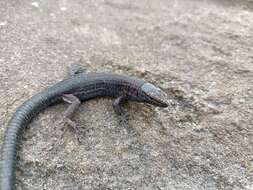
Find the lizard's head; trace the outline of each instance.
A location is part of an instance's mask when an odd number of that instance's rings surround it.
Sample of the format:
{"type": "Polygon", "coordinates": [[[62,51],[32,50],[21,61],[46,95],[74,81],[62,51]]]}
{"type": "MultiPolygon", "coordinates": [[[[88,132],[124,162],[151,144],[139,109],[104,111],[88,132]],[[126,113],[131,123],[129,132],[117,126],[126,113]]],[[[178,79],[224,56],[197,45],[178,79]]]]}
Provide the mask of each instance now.
{"type": "Polygon", "coordinates": [[[156,87],[153,85],[149,83],[145,83],[141,86],[141,90],[144,94],[144,96],[145,102],[146,102],[153,105],[161,107],[167,107],[168,105],[168,101],[167,94],[160,89],[161,88],[156,87]]]}

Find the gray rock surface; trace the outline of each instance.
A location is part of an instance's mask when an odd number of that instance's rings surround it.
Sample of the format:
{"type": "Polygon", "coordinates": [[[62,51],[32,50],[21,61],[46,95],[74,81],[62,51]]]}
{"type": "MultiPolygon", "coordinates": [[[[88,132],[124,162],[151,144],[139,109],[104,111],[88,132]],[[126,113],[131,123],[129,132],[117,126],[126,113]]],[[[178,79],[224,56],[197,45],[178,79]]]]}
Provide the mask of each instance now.
{"type": "Polygon", "coordinates": [[[244,0],[225,1],[211,0],[202,1],[198,0],[144,0],[140,1],[128,0],[17,0],[0,0],[0,114],[0,132],[2,141],[7,121],[18,106],[28,98],[65,77],[65,68],[72,63],[79,63],[89,71],[112,71],[141,77],[160,86],[170,95],[171,107],[164,109],[129,102],[124,108],[130,113],[130,125],[125,128],[120,126],[111,106],[112,99],[102,98],[83,103],[74,119],[82,125],[82,131],[79,135],[81,143],[77,142],[73,131],[61,122],[61,115],[67,105],[58,105],[48,109],[33,120],[26,131],[22,134],[18,153],[17,190],[37,190],[46,189],[50,190],[131,189],[145,190],[192,189],[201,190],[228,189],[253,189],[253,6],[253,2],[244,0]]]}

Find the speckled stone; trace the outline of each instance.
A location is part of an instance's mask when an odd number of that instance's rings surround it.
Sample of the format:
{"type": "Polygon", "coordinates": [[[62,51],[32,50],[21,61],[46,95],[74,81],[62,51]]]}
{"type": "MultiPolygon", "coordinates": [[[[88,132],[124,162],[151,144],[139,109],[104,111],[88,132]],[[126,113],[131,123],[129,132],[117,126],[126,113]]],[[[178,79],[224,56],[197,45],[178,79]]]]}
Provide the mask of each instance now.
{"type": "Polygon", "coordinates": [[[67,105],[58,105],[48,109],[35,118],[22,135],[18,151],[17,190],[122,190],[171,190],[175,189],[192,190],[230,190],[253,189],[253,50],[253,1],[245,0],[238,1],[198,0],[144,0],[140,1],[126,0],[25,0],[21,1],[0,0],[0,125],[0,136],[2,141],[7,122],[17,107],[28,98],[47,87],[66,77],[66,67],[74,63],[79,63],[88,71],[111,71],[140,77],[161,87],[167,92],[170,98],[171,106],[165,109],[134,103],[126,104],[125,109],[130,115],[129,127],[121,127],[112,108],[112,99],[102,98],[89,101],[82,104],[74,119],[83,127],[80,133],[81,144],[77,142],[73,130],[61,123],[61,115],[67,105]]]}

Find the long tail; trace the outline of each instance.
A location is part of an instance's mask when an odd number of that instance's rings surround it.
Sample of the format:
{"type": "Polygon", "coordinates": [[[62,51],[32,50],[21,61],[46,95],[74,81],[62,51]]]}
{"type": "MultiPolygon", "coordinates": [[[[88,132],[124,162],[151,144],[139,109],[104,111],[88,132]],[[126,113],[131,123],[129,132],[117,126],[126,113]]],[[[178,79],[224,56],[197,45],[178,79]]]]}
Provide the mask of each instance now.
{"type": "Polygon", "coordinates": [[[18,136],[23,128],[28,125],[34,116],[47,107],[51,105],[58,100],[54,99],[56,93],[54,90],[48,89],[43,92],[36,95],[22,104],[17,110],[12,117],[8,124],[3,143],[2,144],[1,154],[0,171],[0,190],[15,190],[15,179],[16,157],[16,147],[18,139],[18,136]]]}

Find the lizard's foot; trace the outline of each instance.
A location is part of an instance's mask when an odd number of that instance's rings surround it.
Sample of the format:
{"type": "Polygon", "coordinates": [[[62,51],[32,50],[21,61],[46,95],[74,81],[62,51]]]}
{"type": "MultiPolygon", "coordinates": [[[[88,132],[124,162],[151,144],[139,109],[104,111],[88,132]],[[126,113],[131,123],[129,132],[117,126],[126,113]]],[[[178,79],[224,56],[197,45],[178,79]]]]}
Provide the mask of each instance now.
{"type": "Polygon", "coordinates": [[[73,129],[75,134],[75,137],[80,145],[81,141],[79,137],[81,133],[81,129],[80,125],[79,125],[75,122],[68,118],[64,118],[64,122],[68,124],[68,126],[69,126],[73,129]]]}
{"type": "Polygon", "coordinates": [[[82,67],[81,65],[77,63],[75,63],[71,64],[68,68],[68,73],[67,71],[68,75],[69,76],[73,76],[77,74],[84,73],[87,71],[83,68],[82,67]]]}
{"type": "Polygon", "coordinates": [[[119,124],[125,128],[128,128],[129,124],[129,114],[127,113],[120,113],[122,114],[118,115],[119,120],[119,124]]]}

